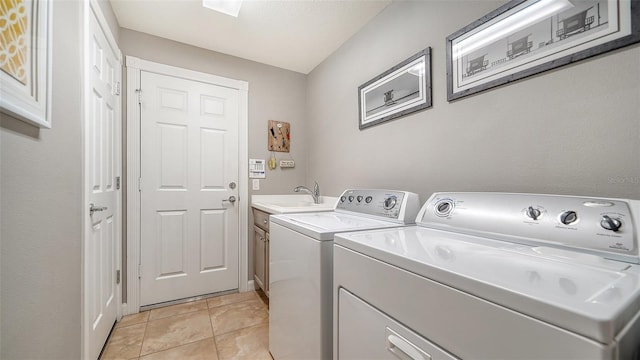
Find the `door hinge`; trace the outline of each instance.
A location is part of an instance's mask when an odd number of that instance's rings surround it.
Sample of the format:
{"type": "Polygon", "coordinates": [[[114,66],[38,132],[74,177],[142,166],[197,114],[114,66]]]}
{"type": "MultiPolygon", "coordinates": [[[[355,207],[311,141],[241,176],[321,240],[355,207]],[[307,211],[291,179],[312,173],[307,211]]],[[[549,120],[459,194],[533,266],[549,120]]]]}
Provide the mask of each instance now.
{"type": "Polygon", "coordinates": [[[136,91],[138,99],[138,104],[141,104],[142,102],[142,91],[143,90],[139,89],[134,90],[136,91]]]}
{"type": "Polygon", "coordinates": [[[119,96],[121,93],[121,82],[119,81],[114,84],[114,95],[119,96]]]}
{"type": "Polygon", "coordinates": [[[140,280],[141,276],[141,269],[142,267],[140,263],[138,266],[138,277],[140,280]]]}
{"type": "Polygon", "coordinates": [[[121,272],[120,270],[116,270],[116,284],[120,284],[121,278],[121,272]]]}
{"type": "Polygon", "coordinates": [[[120,176],[117,176],[115,180],[115,184],[116,183],[115,185],[117,191],[118,190],[120,189],[120,176]]]}
{"type": "Polygon", "coordinates": [[[141,182],[141,178],[137,179],[139,180],[138,183],[138,191],[141,192],[142,185],[141,182]]]}

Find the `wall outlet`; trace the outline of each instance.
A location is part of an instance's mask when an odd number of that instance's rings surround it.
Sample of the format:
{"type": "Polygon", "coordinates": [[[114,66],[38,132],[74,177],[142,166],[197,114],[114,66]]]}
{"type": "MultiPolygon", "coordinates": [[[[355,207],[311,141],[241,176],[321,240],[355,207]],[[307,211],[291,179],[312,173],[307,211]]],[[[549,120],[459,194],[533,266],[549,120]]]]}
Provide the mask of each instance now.
{"type": "Polygon", "coordinates": [[[283,168],[294,168],[295,166],[295,161],[293,160],[280,160],[280,167],[283,168]]]}

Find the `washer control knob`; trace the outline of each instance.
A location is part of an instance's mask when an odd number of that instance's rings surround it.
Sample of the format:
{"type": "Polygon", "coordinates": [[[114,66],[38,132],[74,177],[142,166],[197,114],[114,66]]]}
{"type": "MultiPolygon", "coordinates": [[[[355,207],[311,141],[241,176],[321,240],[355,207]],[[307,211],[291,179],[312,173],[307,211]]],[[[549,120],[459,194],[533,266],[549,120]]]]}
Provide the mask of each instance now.
{"type": "Polygon", "coordinates": [[[441,216],[448,216],[451,212],[453,209],[453,202],[450,200],[443,200],[436,204],[435,208],[436,214],[436,215],[441,216]]]}
{"type": "Polygon", "coordinates": [[[362,195],[358,195],[357,197],[357,201],[360,202],[363,200],[363,196],[362,195]]]}
{"type": "Polygon", "coordinates": [[[368,196],[365,198],[365,202],[367,203],[369,203],[373,200],[372,196],[368,196]]]}
{"type": "Polygon", "coordinates": [[[565,211],[560,215],[560,219],[561,223],[565,225],[569,225],[576,222],[578,219],[577,213],[574,211],[565,211]]]}
{"type": "Polygon", "coordinates": [[[395,207],[397,200],[396,196],[390,196],[384,200],[383,206],[385,210],[389,210],[395,207]]]}
{"type": "Polygon", "coordinates": [[[348,198],[349,202],[353,202],[354,198],[354,196],[349,196],[348,198]]]}
{"type": "Polygon", "coordinates": [[[616,232],[622,227],[622,223],[620,219],[616,218],[611,218],[611,217],[607,215],[603,215],[602,219],[600,223],[601,227],[607,230],[612,230],[610,231],[616,232]]]}
{"type": "Polygon", "coordinates": [[[537,220],[541,214],[540,210],[531,206],[530,205],[526,211],[526,215],[530,218],[534,220],[537,220]]]}
{"type": "Polygon", "coordinates": [[[344,203],[342,202],[345,202],[346,198],[345,196],[341,196],[340,201],[340,202],[344,203]]]}

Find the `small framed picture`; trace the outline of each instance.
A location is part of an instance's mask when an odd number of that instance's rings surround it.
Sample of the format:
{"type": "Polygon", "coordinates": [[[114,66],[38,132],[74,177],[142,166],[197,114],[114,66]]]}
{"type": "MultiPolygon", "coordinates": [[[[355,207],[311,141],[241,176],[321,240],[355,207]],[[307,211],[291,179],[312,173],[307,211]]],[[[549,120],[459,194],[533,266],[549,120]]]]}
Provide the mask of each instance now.
{"type": "Polygon", "coordinates": [[[358,88],[359,106],[359,129],[363,129],[425,109],[432,106],[431,81],[431,48],[426,48],[397,65],[362,85],[358,88]]]}

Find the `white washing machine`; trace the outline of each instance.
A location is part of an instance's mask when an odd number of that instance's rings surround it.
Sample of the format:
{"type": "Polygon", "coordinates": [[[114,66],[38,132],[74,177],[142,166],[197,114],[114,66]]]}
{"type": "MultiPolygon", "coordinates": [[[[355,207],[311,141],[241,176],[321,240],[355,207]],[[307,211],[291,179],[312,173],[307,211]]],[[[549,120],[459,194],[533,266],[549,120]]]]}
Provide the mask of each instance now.
{"type": "Polygon", "coordinates": [[[420,204],[418,195],[410,192],[386,190],[362,190],[346,190],[341,196],[333,212],[287,214],[270,216],[270,293],[269,326],[269,348],[274,360],[293,359],[330,359],[332,355],[332,316],[333,242],[334,234],[341,232],[385,228],[392,228],[414,223],[420,204]]]}
{"type": "Polygon", "coordinates": [[[413,227],[337,234],[334,243],[334,359],[606,359],[627,360],[640,359],[640,261],[638,249],[638,227],[640,223],[640,201],[564,196],[496,193],[436,193],[423,206],[413,227]]]}

